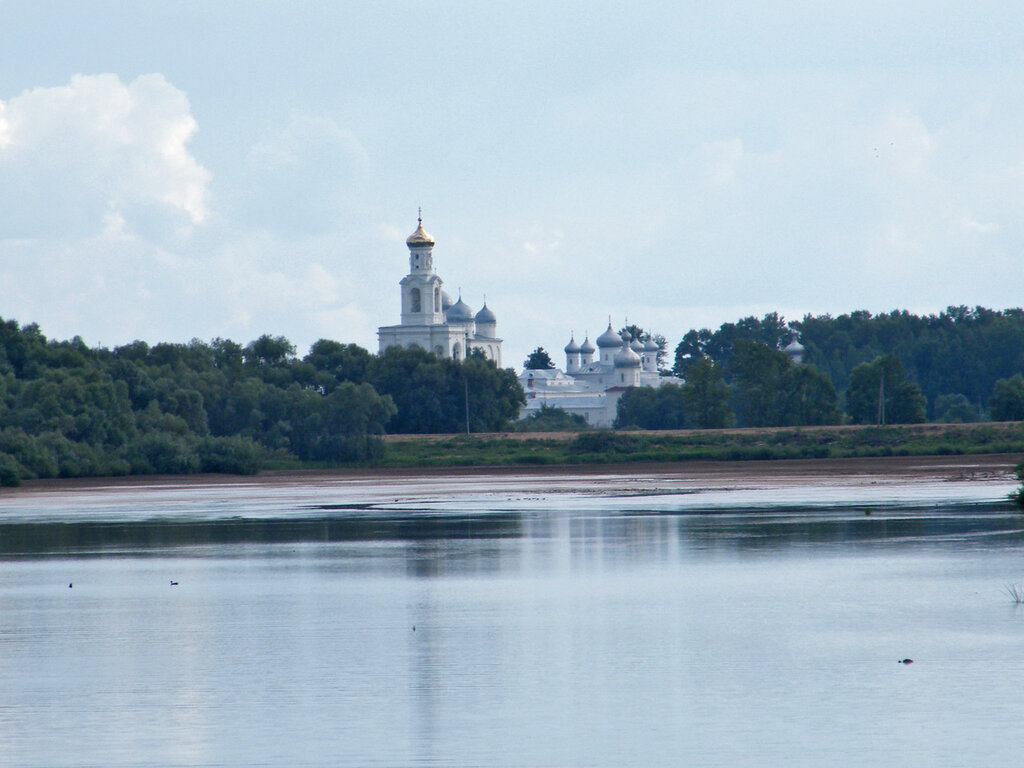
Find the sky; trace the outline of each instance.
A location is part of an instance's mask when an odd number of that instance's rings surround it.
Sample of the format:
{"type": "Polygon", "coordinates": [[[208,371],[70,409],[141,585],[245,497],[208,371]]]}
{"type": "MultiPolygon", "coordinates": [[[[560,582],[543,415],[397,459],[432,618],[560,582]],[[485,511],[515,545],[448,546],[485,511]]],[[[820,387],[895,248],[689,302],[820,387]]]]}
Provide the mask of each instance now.
{"type": "Polygon", "coordinates": [[[399,322],[399,281],[408,271],[407,237],[422,205],[424,226],[436,240],[434,263],[448,293],[496,312],[505,365],[515,367],[538,345],[560,362],[565,342],[630,322],[665,336],[672,349],[686,331],[776,311],[788,319],[853,311],[937,313],[951,305],[1015,308],[1024,301],[1024,16],[1015,2],[766,2],[361,2],[0,0],[0,317],[38,325],[50,339],[81,337],[91,346],[227,337],[244,344],[266,333],[289,337],[301,356],[320,337],[377,349],[376,327],[399,322]]]}

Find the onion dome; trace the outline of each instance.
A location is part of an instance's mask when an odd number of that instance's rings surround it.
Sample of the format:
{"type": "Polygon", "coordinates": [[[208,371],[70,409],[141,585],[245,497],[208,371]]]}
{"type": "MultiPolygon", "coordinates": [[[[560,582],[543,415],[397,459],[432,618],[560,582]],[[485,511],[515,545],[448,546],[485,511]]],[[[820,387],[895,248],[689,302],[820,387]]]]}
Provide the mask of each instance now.
{"type": "Polygon", "coordinates": [[[641,366],[641,359],[639,355],[631,349],[628,344],[623,344],[619,352],[616,353],[613,360],[615,368],[637,368],[641,366]]]}
{"type": "Polygon", "coordinates": [[[571,337],[570,341],[564,348],[564,352],[567,354],[576,354],[581,351],[581,347],[575,342],[574,337],[571,337]]]}
{"type": "Polygon", "coordinates": [[[445,312],[453,306],[453,303],[450,296],[446,291],[442,291],[441,296],[441,307],[443,312],[445,312]]]}
{"type": "Polygon", "coordinates": [[[586,337],[584,342],[580,347],[580,352],[584,354],[592,354],[597,350],[591,342],[590,343],[589,337],[586,337]]]}
{"type": "Polygon", "coordinates": [[[612,330],[611,323],[609,323],[607,330],[598,337],[596,341],[598,346],[602,348],[613,347],[620,347],[622,344],[622,338],[612,330]]]}
{"type": "Polygon", "coordinates": [[[410,235],[407,239],[407,246],[411,248],[413,247],[432,246],[435,244],[434,238],[423,229],[421,215],[418,219],[418,226],[415,232],[410,235]]]}
{"type": "Polygon", "coordinates": [[[661,350],[657,342],[654,341],[653,338],[648,338],[646,342],[644,342],[643,349],[647,352],[657,352],[661,350]]]}
{"type": "Polygon", "coordinates": [[[791,355],[803,353],[805,351],[805,347],[794,337],[792,341],[782,350],[791,355]]]}
{"type": "Polygon", "coordinates": [[[630,348],[635,352],[640,353],[644,351],[644,345],[638,340],[634,339],[630,344],[630,348]]]}
{"type": "Polygon", "coordinates": [[[496,315],[489,309],[485,303],[479,312],[477,312],[474,319],[477,324],[496,324],[496,315]]]}
{"type": "Polygon", "coordinates": [[[469,305],[464,302],[460,296],[457,302],[446,311],[446,319],[450,322],[471,322],[474,317],[473,311],[469,305]]]}

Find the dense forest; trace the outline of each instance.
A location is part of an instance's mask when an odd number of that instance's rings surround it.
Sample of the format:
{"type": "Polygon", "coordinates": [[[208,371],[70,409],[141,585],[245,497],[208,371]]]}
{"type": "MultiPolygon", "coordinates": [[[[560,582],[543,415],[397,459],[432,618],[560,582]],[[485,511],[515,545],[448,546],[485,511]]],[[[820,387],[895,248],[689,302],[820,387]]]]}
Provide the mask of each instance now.
{"type": "MultiPolygon", "coordinates": [[[[1024,310],[951,307],[937,315],[919,316],[901,310],[875,316],[865,310],[842,315],[805,316],[802,320],[789,322],[775,313],[724,324],[717,329],[689,330],[675,349],[673,371],[687,383],[656,396],[665,401],[660,410],[672,416],[662,420],[681,426],[783,426],[836,423],[916,423],[927,419],[938,421],[1021,420],[1024,414],[1024,310]],[[802,362],[797,364],[781,351],[796,338],[803,346],[802,362]]],[[[620,403],[619,424],[651,427],[653,394],[628,392],[620,403]]]]}
{"type": "MultiPolygon", "coordinates": [[[[264,335],[244,346],[226,339],[149,345],[140,341],[111,349],[89,347],[80,339],[49,341],[36,326],[0,320],[0,484],[14,484],[25,478],[209,471],[251,473],[271,462],[374,462],[383,455],[383,434],[489,432],[511,429],[525,400],[514,372],[475,355],[461,362],[439,358],[425,351],[393,348],[378,356],[356,345],[321,339],[301,359],[287,338],[264,335]]],[[[904,311],[813,316],[789,322],[775,313],[687,332],[674,350],[675,382],[662,387],[629,389],[619,400],[616,427],[658,429],[866,424],[1024,420],[1024,310],[955,307],[922,318],[904,311]],[[796,339],[802,344],[802,361],[785,349],[796,339]]],[[[521,431],[584,430],[582,419],[548,407],[514,426],[521,431]]]]}
{"type": "Polygon", "coordinates": [[[24,478],[208,471],[254,473],[270,458],[319,462],[372,461],[382,453],[381,434],[387,433],[498,431],[515,419],[525,398],[514,374],[476,355],[462,362],[441,359],[421,350],[390,349],[380,357],[354,345],[320,339],[301,360],[289,340],[265,335],[245,346],[226,339],[182,344],[137,342],[112,349],[88,347],[81,339],[49,341],[36,326],[0,320],[0,484],[14,484],[24,478]]]}

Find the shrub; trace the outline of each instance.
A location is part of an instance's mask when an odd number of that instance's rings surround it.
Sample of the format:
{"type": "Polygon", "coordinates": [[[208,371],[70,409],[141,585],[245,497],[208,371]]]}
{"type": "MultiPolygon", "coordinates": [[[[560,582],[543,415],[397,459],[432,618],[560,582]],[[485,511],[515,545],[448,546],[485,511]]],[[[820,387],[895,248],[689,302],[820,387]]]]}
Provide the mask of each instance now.
{"type": "Polygon", "coordinates": [[[242,437],[211,437],[201,440],[198,446],[199,471],[245,475],[253,475],[258,473],[262,464],[263,449],[251,439],[242,437]]]}
{"type": "Polygon", "coordinates": [[[0,454],[0,486],[7,487],[13,487],[20,486],[22,482],[22,477],[28,472],[12,456],[5,454],[0,454]]]}

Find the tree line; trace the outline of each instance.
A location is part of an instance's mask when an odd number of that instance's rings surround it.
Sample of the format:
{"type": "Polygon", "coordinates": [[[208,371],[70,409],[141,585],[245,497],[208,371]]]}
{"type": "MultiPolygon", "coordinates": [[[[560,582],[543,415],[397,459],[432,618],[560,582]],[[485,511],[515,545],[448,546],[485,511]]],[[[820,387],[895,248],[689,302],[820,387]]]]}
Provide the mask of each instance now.
{"type": "Polygon", "coordinates": [[[68,341],[48,340],[36,325],[0,320],[0,483],[13,484],[24,478],[208,471],[254,473],[268,457],[325,462],[373,461],[381,455],[383,433],[498,431],[515,419],[525,398],[514,374],[477,355],[460,362],[439,358],[423,350],[393,348],[378,356],[356,345],[321,339],[301,359],[287,338],[264,335],[244,346],[227,339],[149,345],[140,341],[111,349],[89,347],[78,337],[68,341]]]}
{"type": "Polygon", "coordinates": [[[928,420],[954,422],[1024,420],[1024,310],[951,307],[937,315],[919,316],[901,310],[875,316],[865,310],[842,315],[805,316],[801,321],[786,322],[777,312],[724,324],[717,329],[690,329],[675,348],[673,372],[686,382],[667,391],[628,392],[621,398],[618,425],[648,427],[781,426],[840,423],[914,423],[928,420]],[[802,363],[796,363],[782,351],[795,338],[803,345],[802,363]]]}

